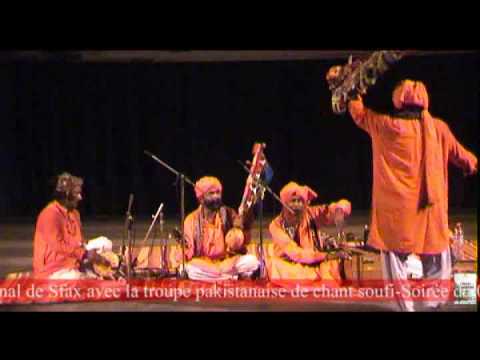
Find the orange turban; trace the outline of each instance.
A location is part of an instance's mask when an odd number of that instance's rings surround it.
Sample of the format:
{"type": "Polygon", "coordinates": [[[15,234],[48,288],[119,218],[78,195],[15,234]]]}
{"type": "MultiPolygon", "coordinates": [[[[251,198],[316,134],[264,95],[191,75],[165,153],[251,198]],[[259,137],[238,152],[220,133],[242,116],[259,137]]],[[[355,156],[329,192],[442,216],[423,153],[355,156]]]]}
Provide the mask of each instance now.
{"type": "Polygon", "coordinates": [[[338,209],[342,209],[344,213],[346,216],[350,216],[352,210],[351,205],[351,204],[349,201],[345,199],[342,199],[332,204],[334,210],[338,209]]]}
{"type": "Polygon", "coordinates": [[[310,187],[306,186],[301,186],[294,182],[290,182],[281,190],[280,195],[282,202],[287,203],[295,196],[300,196],[303,201],[308,204],[318,196],[310,187]]]}
{"type": "Polygon", "coordinates": [[[197,199],[201,199],[204,195],[210,191],[214,190],[215,191],[220,190],[218,191],[222,192],[222,185],[220,181],[216,178],[207,176],[202,178],[196,182],[195,187],[195,192],[197,199]]]}
{"type": "Polygon", "coordinates": [[[395,108],[400,109],[406,106],[418,106],[424,110],[428,110],[429,106],[429,98],[428,93],[426,87],[422,82],[418,81],[408,80],[408,79],[402,81],[395,89],[393,93],[393,101],[395,108]]]}

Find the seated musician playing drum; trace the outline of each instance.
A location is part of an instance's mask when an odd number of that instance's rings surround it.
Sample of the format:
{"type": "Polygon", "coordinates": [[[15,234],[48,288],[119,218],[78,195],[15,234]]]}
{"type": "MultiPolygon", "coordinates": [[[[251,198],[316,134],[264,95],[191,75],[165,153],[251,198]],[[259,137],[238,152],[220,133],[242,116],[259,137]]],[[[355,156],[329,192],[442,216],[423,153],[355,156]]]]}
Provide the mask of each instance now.
{"type": "Polygon", "coordinates": [[[267,268],[271,280],[330,280],[335,281],[340,280],[339,259],[349,258],[348,254],[341,250],[334,253],[325,252],[326,245],[320,235],[320,226],[333,224],[336,212],[341,211],[345,216],[349,216],[351,212],[351,203],[345,199],[329,205],[310,206],[310,202],[316,198],[317,194],[307,186],[301,186],[294,182],[290,182],[281,190],[280,197],[283,202],[295,212],[291,213],[284,205],[281,213],[271,223],[269,227],[274,247],[274,254],[267,268]]]}
{"type": "Polygon", "coordinates": [[[85,243],[82,233],[80,215],[77,209],[79,203],[82,199],[82,192],[83,180],[68,173],[63,173],[57,176],[54,194],[54,200],[47,205],[39,214],[36,225],[33,244],[33,277],[41,279],[50,279],[73,280],[98,277],[92,272],[84,271],[85,265],[94,263],[107,266],[111,264],[97,252],[103,249],[111,250],[112,245],[111,241],[103,237],[97,239],[88,244],[85,243]]]}
{"type": "Polygon", "coordinates": [[[260,267],[257,258],[253,255],[246,254],[246,246],[250,237],[249,233],[235,210],[222,205],[222,185],[216,177],[203,177],[195,185],[195,193],[200,205],[197,209],[188,215],[184,224],[184,233],[186,245],[185,254],[186,260],[185,269],[190,279],[207,281],[226,280],[232,280],[245,277],[250,277],[260,267]]]}

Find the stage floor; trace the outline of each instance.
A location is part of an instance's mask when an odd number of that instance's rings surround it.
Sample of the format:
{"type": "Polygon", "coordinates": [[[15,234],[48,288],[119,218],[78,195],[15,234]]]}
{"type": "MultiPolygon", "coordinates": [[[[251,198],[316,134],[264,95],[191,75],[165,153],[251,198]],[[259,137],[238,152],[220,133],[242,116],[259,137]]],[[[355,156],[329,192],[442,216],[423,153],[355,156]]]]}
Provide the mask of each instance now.
{"type": "MultiPolygon", "coordinates": [[[[116,302],[94,303],[72,303],[45,305],[0,305],[0,311],[148,311],[170,312],[175,311],[299,311],[396,311],[396,305],[391,303],[369,302],[330,302],[324,301],[295,303],[295,301],[280,303],[271,300],[267,302],[261,301],[249,301],[243,304],[237,302],[229,303],[225,301],[219,302],[197,303],[189,301],[175,303],[167,301],[161,302],[116,302]]],[[[0,222],[0,280],[11,272],[30,271],[32,260],[32,241],[35,223],[35,219],[17,219],[0,222]]],[[[88,239],[103,235],[108,237],[114,242],[115,250],[121,245],[123,234],[123,218],[88,219],[83,218],[84,236],[88,239]]],[[[451,224],[462,221],[465,231],[465,239],[477,241],[477,215],[476,210],[451,213],[450,218],[451,224]]],[[[368,214],[357,214],[348,219],[346,232],[352,232],[360,237],[363,232],[363,227],[368,221],[368,214]]],[[[137,219],[135,225],[137,244],[141,242],[147,231],[150,224],[151,219],[137,219]]],[[[477,305],[461,305],[449,304],[440,311],[477,311],[477,305]]],[[[267,229],[270,219],[266,218],[263,225],[263,235],[266,242],[271,241],[267,229]]],[[[166,220],[164,232],[167,232],[178,224],[175,220],[166,220]]],[[[258,241],[259,233],[257,226],[253,233],[253,241],[258,241]]],[[[321,229],[327,232],[335,232],[335,227],[321,229]]]]}

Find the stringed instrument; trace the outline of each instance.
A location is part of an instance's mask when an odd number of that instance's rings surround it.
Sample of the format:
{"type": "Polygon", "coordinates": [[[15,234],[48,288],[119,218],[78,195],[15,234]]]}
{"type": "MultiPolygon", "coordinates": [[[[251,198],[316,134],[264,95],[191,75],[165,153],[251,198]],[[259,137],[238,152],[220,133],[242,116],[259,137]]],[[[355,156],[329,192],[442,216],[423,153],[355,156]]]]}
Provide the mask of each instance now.
{"type": "Polygon", "coordinates": [[[262,174],[267,166],[267,161],[264,152],[266,145],[265,143],[255,143],[252,149],[253,160],[252,160],[249,171],[249,176],[247,177],[246,184],[241,202],[238,211],[239,215],[243,220],[250,216],[253,207],[259,199],[263,199],[265,188],[262,187],[260,182],[262,174]]]}
{"type": "Polygon", "coordinates": [[[326,78],[332,93],[332,107],[335,114],[342,114],[346,112],[348,101],[354,98],[358,95],[365,95],[369,87],[374,85],[379,77],[391,68],[392,65],[396,63],[405,56],[406,52],[396,51],[375,51],[366,59],[358,59],[354,61],[351,56],[346,65],[340,66],[335,66],[329,69],[326,78]]]}
{"type": "MultiPolygon", "coordinates": [[[[254,143],[252,150],[253,159],[250,165],[249,174],[247,178],[244,191],[238,212],[243,226],[244,233],[248,234],[254,217],[253,211],[255,204],[263,199],[266,188],[262,184],[262,176],[268,165],[264,152],[266,145],[265,143],[254,143]]],[[[256,252],[261,264],[260,267],[260,277],[264,277],[266,273],[265,266],[265,257],[263,252],[262,233],[262,229],[260,229],[260,242],[257,246],[256,252]]],[[[241,230],[233,228],[231,232],[237,231],[238,234],[227,234],[227,238],[231,235],[230,238],[239,238],[241,230]]]]}

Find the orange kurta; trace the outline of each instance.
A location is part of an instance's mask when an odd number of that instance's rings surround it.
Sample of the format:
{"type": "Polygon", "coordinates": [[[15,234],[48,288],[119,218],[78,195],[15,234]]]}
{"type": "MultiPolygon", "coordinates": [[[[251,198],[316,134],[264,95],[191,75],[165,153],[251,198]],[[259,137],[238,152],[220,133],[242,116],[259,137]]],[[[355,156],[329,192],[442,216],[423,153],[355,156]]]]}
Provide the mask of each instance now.
{"type": "Polygon", "coordinates": [[[334,206],[320,205],[322,206],[315,206],[307,207],[308,216],[304,216],[298,228],[298,243],[283,229],[281,216],[276,217],[270,224],[269,229],[272,238],[274,249],[274,255],[271,259],[271,263],[267,266],[269,273],[271,279],[294,280],[339,280],[338,261],[324,261],[326,254],[315,249],[315,236],[312,229],[309,225],[309,221],[314,221],[319,232],[321,226],[332,224],[334,216],[334,206]]]}
{"type": "Polygon", "coordinates": [[[69,211],[58,203],[57,201],[53,201],[44,208],[39,215],[37,220],[33,245],[33,268],[34,276],[38,278],[47,277],[57,271],[63,269],[79,269],[81,260],[85,252],[83,245],[84,241],[82,234],[80,215],[77,210],[69,211]]]}
{"type": "MultiPolygon", "coordinates": [[[[225,240],[225,236],[222,225],[222,220],[219,212],[217,212],[212,223],[204,219],[200,220],[202,205],[186,217],[184,225],[184,234],[186,243],[185,250],[186,261],[193,261],[194,264],[204,268],[215,269],[222,271],[227,271],[227,268],[233,265],[237,259],[238,255],[227,253],[227,248],[225,240]],[[202,230],[201,228],[202,235],[200,241],[200,247],[195,255],[195,239],[197,235],[198,221],[201,221],[202,230]]],[[[237,215],[233,209],[228,209],[231,215],[237,215]]],[[[245,236],[245,239],[249,239],[249,236],[245,236]]],[[[245,240],[245,245],[247,245],[245,240]]]]}
{"type": "Polygon", "coordinates": [[[361,99],[349,102],[349,111],[355,123],[369,134],[372,140],[373,166],[372,216],[369,240],[369,245],[381,250],[420,254],[438,254],[447,249],[449,244],[448,211],[448,163],[450,162],[468,171],[472,171],[477,165],[477,158],[460,145],[449,129],[448,125],[439,119],[431,118],[429,114],[424,119],[403,119],[377,113],[365,107],[361,99]],[[425,143],[429,145],[425,152],[425,143]],[[427,119],[428,123],[422,124],[427,119]]]}

